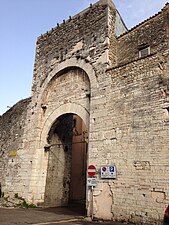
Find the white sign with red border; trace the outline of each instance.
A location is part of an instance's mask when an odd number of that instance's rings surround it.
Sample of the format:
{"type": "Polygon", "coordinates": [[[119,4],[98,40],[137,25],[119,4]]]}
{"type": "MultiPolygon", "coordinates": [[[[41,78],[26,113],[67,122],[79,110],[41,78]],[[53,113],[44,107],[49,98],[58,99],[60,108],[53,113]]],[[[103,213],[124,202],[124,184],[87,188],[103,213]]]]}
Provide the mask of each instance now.
{"type": "Polygon", "coordinates": [[[88,171],[88,176],[92,177],[95,176],[96,172],[96,169],[94,165],[89,165],[88,168],[87,173],[88,171]]]}

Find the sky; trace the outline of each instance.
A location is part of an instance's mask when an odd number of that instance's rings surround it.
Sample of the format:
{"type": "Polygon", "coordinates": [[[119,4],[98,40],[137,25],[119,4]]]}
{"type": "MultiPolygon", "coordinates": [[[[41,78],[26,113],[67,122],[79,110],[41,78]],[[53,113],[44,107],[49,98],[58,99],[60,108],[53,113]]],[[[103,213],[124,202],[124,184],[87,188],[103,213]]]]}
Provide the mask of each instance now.
{"type": "MultiPolygon", "coordinates": [[[[86,8],[89,7],[90,3],[94,4],[98,0],[0,0],[0,115],[1,115],[17,102],[27,97],[31,96],[31,89],[33,73],[33,68],[35,56],[35,50],[37,37],[56,26],[57,23],[61,23],[65,19],[76,14],[86,8]]],[[[155,14],[162,9],[167,2],[167,0],[113,0],[126,25],[129,29],[155,14]]]]}

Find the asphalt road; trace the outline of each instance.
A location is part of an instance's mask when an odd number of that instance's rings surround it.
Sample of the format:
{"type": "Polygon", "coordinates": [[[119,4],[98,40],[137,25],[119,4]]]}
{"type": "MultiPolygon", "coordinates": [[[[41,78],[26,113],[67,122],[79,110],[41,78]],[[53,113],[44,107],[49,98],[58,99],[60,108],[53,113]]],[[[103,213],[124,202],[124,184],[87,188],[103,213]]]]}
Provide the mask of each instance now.
{"type": "Polygon", "coordinates": [[[44,209],[40,208],[32,209],[16,209],[0,208],[0,225],[56,225],[54,224],[61,225],[104,225],[102,224],[111,225],[124,225],[123,223],[113,222],[102,222],[86,221],[82,215],[82,212],[77,210],[78,209],[73,209],[61,207],[57,208],[48,208],[44,209]]]}

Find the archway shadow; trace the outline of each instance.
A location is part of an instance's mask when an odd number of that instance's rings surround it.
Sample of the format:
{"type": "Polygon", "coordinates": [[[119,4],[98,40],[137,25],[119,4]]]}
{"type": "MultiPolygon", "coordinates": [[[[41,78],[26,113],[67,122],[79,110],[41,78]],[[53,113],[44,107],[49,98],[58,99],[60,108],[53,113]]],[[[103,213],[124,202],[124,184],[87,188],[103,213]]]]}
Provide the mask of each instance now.
{"type": "Polygon", "coordinates": [[[80,216],[86,216],[86,209],[85,205],[79,204],[71,204],[68,206],[53,207],[43,208],[39,208],[38,210],[40,211],[52,213],[59,215],[65,215],[80,216]]]}

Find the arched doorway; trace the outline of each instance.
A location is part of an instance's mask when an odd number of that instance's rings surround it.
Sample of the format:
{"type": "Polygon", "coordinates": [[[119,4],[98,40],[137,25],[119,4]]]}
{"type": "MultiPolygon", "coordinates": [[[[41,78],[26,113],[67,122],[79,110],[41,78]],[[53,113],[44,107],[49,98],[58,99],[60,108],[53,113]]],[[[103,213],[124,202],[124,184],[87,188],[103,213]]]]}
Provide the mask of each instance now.
{"type": "Polygon", "coordinates": [[[85,124],[81,118],[77,114],[69,113],[60,115],[53,124],[48,134],[48,146],[46,146],[46,151],[48,151],[48,167],[47,172],[45,193],[45,197],[44,201],[46,206],[66,206],[72,204],[76,204],[85,205],[86,195],[86,174],[87,158],[87,154],[88,132],[85,124]]]}

